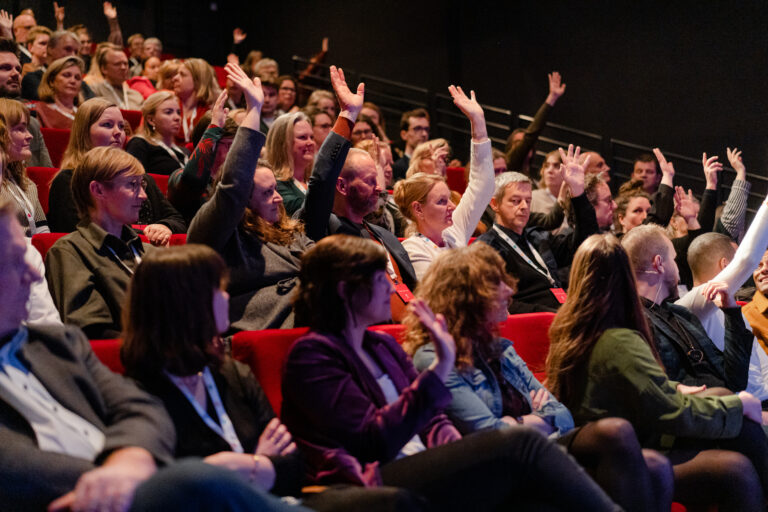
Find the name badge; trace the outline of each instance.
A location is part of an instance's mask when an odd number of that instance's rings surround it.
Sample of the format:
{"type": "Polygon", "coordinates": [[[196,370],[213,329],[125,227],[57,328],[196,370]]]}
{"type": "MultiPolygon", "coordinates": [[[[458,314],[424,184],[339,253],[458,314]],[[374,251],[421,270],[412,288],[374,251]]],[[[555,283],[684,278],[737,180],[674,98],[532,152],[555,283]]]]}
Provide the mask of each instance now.
{"type": "Polygon", "coordinates": [[[412,293],[409,289],[405,284],[402,283],[395,286],[395,290],[398,295],[406,304],[410,302],[414,297],[412,293]]]}
{"type": "Polygon", "coordinates": [[[550,288],[550,290],[554,296],[557,301],[561,304],[565,303],[565,302],[567,298],[567,293],[561,288],[550,288]]]}

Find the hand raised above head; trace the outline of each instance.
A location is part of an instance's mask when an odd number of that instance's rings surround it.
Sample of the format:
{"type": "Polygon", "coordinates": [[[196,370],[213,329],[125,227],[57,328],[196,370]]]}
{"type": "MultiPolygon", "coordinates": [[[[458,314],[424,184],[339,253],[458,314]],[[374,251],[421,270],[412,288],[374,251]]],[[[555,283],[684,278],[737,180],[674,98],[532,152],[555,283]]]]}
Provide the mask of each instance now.
{"type": "Polygon", "coordinates": [[[354,122],[361,109],[364,102],[364,96],[365,86],[363,82],[358,84],[356,93],[352,93],[346,81],[343,69],[335,66],[330,66],[330,77],[332,85],[340,106],[341,113],[345,113],[345,117],[354,122]]]}
{"type": "Polygon", "coordinates": [[[553,106],[559,98],[559,97],[563,95],[566,89],[566,84],[561,83],[561,76],[558,71],[554,71],[548,75],[549,87],[549,93],[547,99],[547,103],[553,106]]]}
{"type": "Polygon", "coordinates": [[[474,118],[479,117],[484,119],[484,111],[478,102],[477,102],[474,90],[470,90],[470,95],[468,98],[460,86],[449,85],[448,89],[454,103],[462,112],[467,117],[471,120],[474,118]]]}
{"type": "Polygon", "coordinates": [[[245,97],[248,110],[256,108],[260,111],[264,100],[264,95],[259,78],[257,77],[251,80],[240,67],[232,63],[228,63],[225,67],[227,73],[227,77],[238,87],[242,90],[245,97]]]}
{"type": "Polygon", "coordinates": [[[562,161],[561,168],[564,181],[568,186],[573,197],[579,196],[584,193],[585,171],[589,163],[591,155],[587,156],[583,163],[579,163],[581,153],[581,149],[578,145],[574,150],[574,145],[570,143],[567,154],[562,148],[558,148],[562,161]]]}
{"type": "Polygon", "coordinates": [[[223,89],[219,95],[211,110],[211,124],[220,127],[224,126],[229,109],[225,107],[228,96],[226,89],[223,89]]]}
{"type": "Polygon", "coordinates": [[[675,172],[672,162],[668,162],[659,148],[654,148],[653,152],[657,159],[658,160],[661,172],[666,175],[674,176],[675,172]]]}
{"type": "Polygon", "coordinates": [[[702,155],[702,164],[706,182],[706,188],[712,190],[716,189],[718,178],[717,173],[722,170],[723,164],[718,161],[718,156],[707,157],[706,151],[702,155]]]}
{"type": "Polygon", "coordinates": [[[741,157],[742,152],[735,147],[732,149],[727,147],[727,157],[732,168],[736,171],[738,175],[743,175],[746,170],[741,157]]]}

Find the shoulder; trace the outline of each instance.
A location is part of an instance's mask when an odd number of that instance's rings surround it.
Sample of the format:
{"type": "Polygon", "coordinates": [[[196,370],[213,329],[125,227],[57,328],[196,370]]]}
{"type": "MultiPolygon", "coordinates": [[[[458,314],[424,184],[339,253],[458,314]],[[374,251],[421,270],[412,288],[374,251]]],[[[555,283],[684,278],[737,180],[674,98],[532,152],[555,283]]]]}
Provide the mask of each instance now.
{"type": "Polygon", "coordinates": [[[52,181],[51,185],[52,187],[59,184],[64,185],[69,185],[72,179],[73,173],[73,169],[62,169],[55,175],[52,181]]]}
{"type": "Polygon", "coordinates": [[[91,349],[87,338],[80,328],[73,325],[51,324],[35,324],[27,326],[28,332],[28,343],[31,345],[42,345],[48,348],[49,351],[62,355],[65,353],[76,353],[91,349]]]}

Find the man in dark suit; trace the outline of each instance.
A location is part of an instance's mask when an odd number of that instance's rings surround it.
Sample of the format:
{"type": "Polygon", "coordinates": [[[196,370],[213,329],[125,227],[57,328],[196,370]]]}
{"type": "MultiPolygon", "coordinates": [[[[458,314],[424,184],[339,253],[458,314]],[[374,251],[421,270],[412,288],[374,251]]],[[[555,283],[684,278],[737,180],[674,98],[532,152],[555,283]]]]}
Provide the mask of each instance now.
{"type": "Polygon", "coordinates": [[[30,285],[41,276],[24,259],[27,245],[14,208],[8,203],[0,203],[0,481],[0,507],[4,510],[126,510],[133,504],[139,510],[185,509],[193,503],[201,509],[238,510],[262,510],[258,502],[268,510],[284,510],[282,504],[260,494],[232,471],[197,462],[176,464],[157,473],[158,466],[171,461],[175,435],[171,421],[158,401],[100,363],[82,332],[71,326],[23,326],[30,285]]]}

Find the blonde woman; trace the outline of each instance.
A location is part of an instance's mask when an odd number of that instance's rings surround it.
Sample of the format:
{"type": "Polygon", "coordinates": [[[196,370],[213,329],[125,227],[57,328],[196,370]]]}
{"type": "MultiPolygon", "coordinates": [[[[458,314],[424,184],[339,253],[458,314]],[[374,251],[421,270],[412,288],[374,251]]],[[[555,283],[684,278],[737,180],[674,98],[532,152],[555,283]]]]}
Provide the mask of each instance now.
{"type": "Polygon", "coordinates": [[[178,142],[190,142],[193,129],[200,119],[214,103],[220,92],[220,89],[216,81],[214,70],[204,59],[192,58],[184,61],[179,67],[177,72],[172,81],[173,90],[180,100],[182,109],[182,121],[180,129],[176,136],[178,142]]]}
{"type": "Polygon", "coordinates": [[[313,130],[308,116],[302,112],[298,112],[291,114],[285,114],[276,120],[268,132],[266,143],[266,151],[267,159],[273,167],[277,181],[277,190],[282,197],[287,212],[290,216],[302,206],[307,189],[307,185],[312,168],[316,146],[313,136],[313,130]]]}
{"type": "Polygon", "coordinates": [[[184,167],[188,160],[188,151],[175,144],[174,139],[181,125],[181,111],[178,97],[171,91],[160,91],[149,96],[142,107],[143,122],[137,135],[132,138],[126,146],[126,151],[136,157],[142,164],[147,173],[169,175],[176,170],[184,167]]]}
{"type": "Polygon", "coordinates": [[[80,99],[82,76],[84,72],[84,63],[79,57],[69,56],[54,61],[45,72],[38,90],[40,101],[36,108],[37,116],[42,126],[48,128],[71,129],[80,99]]]}

